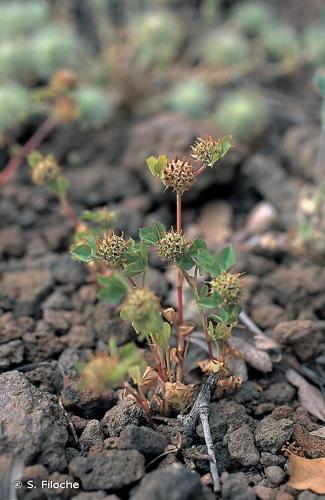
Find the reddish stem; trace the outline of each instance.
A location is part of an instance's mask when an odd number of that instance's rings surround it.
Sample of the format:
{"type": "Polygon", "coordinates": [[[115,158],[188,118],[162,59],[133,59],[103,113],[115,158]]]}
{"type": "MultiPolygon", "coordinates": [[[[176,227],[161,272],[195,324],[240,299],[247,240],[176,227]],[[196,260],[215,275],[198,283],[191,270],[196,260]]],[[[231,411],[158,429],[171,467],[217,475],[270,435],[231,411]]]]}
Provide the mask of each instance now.
{"type": "Polygon", "coordinates": [[[43,141],[49,134],[59,123],[57,119],[50,115],[39,127],[29,140],[22,146],[18,154],[12,157],[9,161],[5,167],[0,173],[0,184],[4,184],[8,182],[13,176],[18,168],[24,160],[27,155],[33,150],[38,148],[43,141]]]}
{"type": "Polygon", "coordinates": [[[203,165],[194,172],[194,175],[197,176],[201,175],[206,169],[207,168],[206,165],[203,165]]]}
{"type": "MultiPolygon", "coordinates": [[[[177,271],[177,284],[176,282],[177,290],[178,312],[178,343],[177,348],[178,360],[177,379],[181,382],[183,374],[184,352],[184,340],[180,327],[183,322],[183,276],[182,272],[179,268],[177,271]]],[[[177,192],[176,198],[177,224],[177,232],[182,234],[182,193],[177,192]]]]}
{"type": "Polygon", "coordinates": [[[72,224],[74,227],[78,227],[79,221],[71,206],[67,197],[66,194],[60,196],[60,200],[63,211],[68,219],[72,224]]]}

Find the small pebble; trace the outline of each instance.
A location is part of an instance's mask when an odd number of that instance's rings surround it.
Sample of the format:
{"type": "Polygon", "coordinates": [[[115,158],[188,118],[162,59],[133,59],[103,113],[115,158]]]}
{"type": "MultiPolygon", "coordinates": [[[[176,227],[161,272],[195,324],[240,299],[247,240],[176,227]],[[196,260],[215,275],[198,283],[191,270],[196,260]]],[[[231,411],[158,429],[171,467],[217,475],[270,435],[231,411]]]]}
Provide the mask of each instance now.
{"type": "Polygon", "coordinates": [[[265,469],[265,473],[267,478],[272,484],[277,485],[281,484],[285,477],[285,473],[284,472],[280,467],[276,466],[270,466],[265,469]]]}

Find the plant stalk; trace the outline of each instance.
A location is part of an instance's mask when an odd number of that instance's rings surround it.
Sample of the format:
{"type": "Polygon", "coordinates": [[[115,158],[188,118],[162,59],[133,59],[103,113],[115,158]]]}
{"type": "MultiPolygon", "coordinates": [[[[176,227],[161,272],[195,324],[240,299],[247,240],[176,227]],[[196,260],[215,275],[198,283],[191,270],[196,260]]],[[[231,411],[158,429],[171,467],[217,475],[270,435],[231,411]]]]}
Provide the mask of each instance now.
{"type": "Polygon", "coordinates": [[[71,206],[67,196],[68,195],[64,194],[60,196],[60,202],[64,213],[68,219],[72,224],[74,227],[78,227],[79,221],[71,206]]]}
{"type": "MultiPolygon", "coordinates": [[[[184,279],[182,271],[179,269],[177,269],[177,280],[176,285],[177,291],[178,313],[178,336],[177,353],[178,357],[177,378],[178,381],[181,381],[183,377],[184,351],[184,339],[180,327],[183,322],[183,279],[184,279]]],[[[176,197],[177,226],[177,232],[181,234],[182,232],[182,194],[179,192],[177,192],[176,197]]]]}
{"type": "Polygon", "coordinates": [[[5,167],[0,173],[0,184],[5,184],[12,178],[16,171],[29,153],[35,149],[37,149],[43,141],[49,134],[59,123],[57,119],[51,115],[42,123],[32,136],[21,148],[18,154],[13,156],[9,161],[5,167]]]}

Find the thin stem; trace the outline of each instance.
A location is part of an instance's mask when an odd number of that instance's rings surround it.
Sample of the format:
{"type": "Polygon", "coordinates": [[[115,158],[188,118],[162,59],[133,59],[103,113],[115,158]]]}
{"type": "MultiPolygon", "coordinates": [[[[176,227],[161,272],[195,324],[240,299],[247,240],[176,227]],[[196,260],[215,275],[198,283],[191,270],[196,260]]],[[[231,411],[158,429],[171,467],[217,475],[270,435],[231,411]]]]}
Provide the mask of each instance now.
{"type": "Polygon", "coordinates": [[[206,165],[202,165],[199,169],[198,167],[198,170],[195,171],[194,175],[197,176],[201,175],[206,169],[207,168],[206,165]]]}
{"type": "MultiPolygon", "coordinates": [[[[177,351],[178,359],[177,376],[177,380],[181,381],[183,377],[184,351],[184,339],[180,327],[183,322],[183,279],[184,279],[182,271],[179,269],[177,269],[177,280],[176,284],[177,290],[178,314],[178,340],[177,351]]],[[[177,192],[176,199],[177,225],[177,232],[182,234],[182,194],[179,192],[177,192]]]]}
{"type": "Polygon", "coordinates": [[[60,201],[63,211],[68,219],[72,224],[74,227],[78,226],[79,222],[79,221],[76,215],[71,206],[67,196],[68,195],[64,194],[60,196],[60,201]]]}
{"type": "Polygon", "coordinates": [[[12,157],[9,161],[5,167],[0,173],[0,184],[4,184],[8,182],[13,176],[25,158],[32,150],[37,149],[44,140],[54,128],[56,128],[59,122],[55,117],[49,116],[39,127],[32,136],[21,148],[18,154],[12,157]]]}
{"type": "Polygon", "coordinates": [[[209,359],[211,360],[213,359],[213,355],[211,343],[211,340],[209,336],[207,325],[207,320],[206,316],[204,312],[201,308],[199,308],[201,321],[202,323],[203,330],[206,341],[207,342],[208,352],[209,359]]]}

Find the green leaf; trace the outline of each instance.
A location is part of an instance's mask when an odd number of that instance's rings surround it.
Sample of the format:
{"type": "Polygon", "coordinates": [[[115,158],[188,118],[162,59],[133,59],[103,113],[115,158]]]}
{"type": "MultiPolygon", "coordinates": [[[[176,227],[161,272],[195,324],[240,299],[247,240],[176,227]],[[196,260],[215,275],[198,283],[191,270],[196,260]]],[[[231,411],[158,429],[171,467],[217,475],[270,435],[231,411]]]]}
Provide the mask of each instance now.
{"type": "Polygon", "coordinates": [[[167,322],[163,322],[162,329],[161,331],[154,336],[157,343],[165,352],[168,349],[171,332],[171,327],[169,323],[167,322]]]}
{"type": "Polygon", "coordinates": [[[154,227],[153,228],[144,227],[139,230],[139,236],[142,241],[149,245],[153,245],[157,243],[158,239],[157,234],[154,227]]]}
{"type": "Polygon", "coordinates": [[[231,246],[227,246],[229,247],[225,247],[218,255],[217,258],[217,262],[221,271],[226,271],[232,267],[235,264],[236,260],[236,256],[235,252],[231,246]]]}
{"type": "Polygon", "coordinates": [[[85,244],[81,244],[74,247],[71,251],[71,253],[75,259],[86,263],[90,262],[95,259],[94,258],[93,254],[90,246],[85,244]]]}
{"type": "Polygon", "coordinates": [[[51,190],[52,192],[58,196],[61,196],[65,194],[69,188],[70,184],[68,179],[67,178],[63,176],[59,176],[55,181],[49,183],[48,186],[51,190]]]}
{"type": "Polygon", "coordinates": [[[195,258],[197,255],[198,251],[207,249],[207,245],[206,244],[203,240],[199,239],[195,239],[188,248],[188,249],[185,255],[180,259],[177,262],[178,267],[183,270],[186,271],[190,270],[196,263],[195,258]]]}
{"type": "Polygon", "coordinates": [[[149,245],[154,245],[161,239],[163,235],[166,230],[165,226],[161,223],[160,222],[156,222],[152,228],[146,227],[141,228],[139,231],[139,236],[142,241],[149,245]]]}
{"type": "Polygon", "coordinates": [[[146,161],[152,175],[161,178],[163,171],[167,165],[168,161],[167,156],[159,156],[158,158],[153,156],[150,156],[146,161]]]}
{"type": "Polygon", "coordinates": [[[146,269],[147,269],[149,264],[149,260],[148,249],[144,241],[141,241],[139,247],[142,258],[146,269]]]}
{"type": "Polygon", "coordinates": [[[212,255],[209,251],[205,250],[200,250],[195,258],[196,263],[198,264],[199,268],[201,274],[207,273],[212,275],[213,277],[217,276],[220,272],[220,268],[217,260],[215,256],[212,255]]]}
{"type": "Polygon", "coordinates": [[[104,283],[103,288],[99,291],[97,295],[99,299],[111,304],[116,304],[120,302],[128,290],[128,286],[123,279],[119,274],[116,273],[112,276],[108,277],[100,277],[98,280],[100,284],[104,283]]]}
{"type": "Polygon", "coordinates": [[[29,166],[32,168],[38,164],[43,158],[43,156],[39,151],[33,150],[27,157],[29,166]]]}
{"type": "Polygon", "coordinates": [[[130,277],[136,276],[146,271],[146,267],[144,262],[143,261],[141,257],[140,259],[134,262],[129,264],[125,266],[124,272],[125,276],[130,277]]]}
{"type": "Polygon", "coordinates": [[[225,136],[225,137],[221,139],[218,149],[214,154],[210,166],[213,167],[215,163],[224,157],[228,152],[231,148],[232,146],[231,142],[232,136],[225,136]]]}
{"type": "Polygon", "coordinates": [[[90,246],[92,254],[95,257],[97,254],[97,241],[93,234],[87,233],[83,238],[88,244],[90,246]]]}
{"type": "Polygon", "coordinates": [[[212,309],[216,308],[220,305],[221,301],[220,293],[219,295],[216,291],[212,294],[208,295],[209,290],[207,286],[203,286],[199,291],[197,295],[196,296],[196,301],[199,307],[205,309],[212,309]]]}

